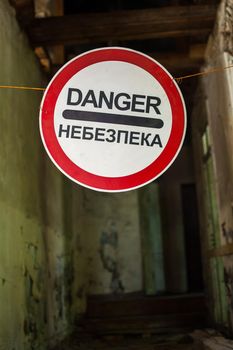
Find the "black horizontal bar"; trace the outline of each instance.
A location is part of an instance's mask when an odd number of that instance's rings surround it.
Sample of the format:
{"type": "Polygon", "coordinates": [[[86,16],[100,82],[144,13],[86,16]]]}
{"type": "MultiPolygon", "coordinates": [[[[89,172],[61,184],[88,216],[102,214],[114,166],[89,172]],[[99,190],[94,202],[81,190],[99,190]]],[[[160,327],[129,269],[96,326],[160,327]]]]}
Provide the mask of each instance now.
{"type": "Polygon", "coordinates": [[[117,114],[112,114],[96,112],[83,111],[73,110],[64,110],[62,115],[65,119],[76,120],[96,122],[105,123],[115,124],[130,125],[142,127],[154,128],[158,128],[158,129],[163,127],[164,123],[161,119],[141,117],[125,115],[117,114]]]}

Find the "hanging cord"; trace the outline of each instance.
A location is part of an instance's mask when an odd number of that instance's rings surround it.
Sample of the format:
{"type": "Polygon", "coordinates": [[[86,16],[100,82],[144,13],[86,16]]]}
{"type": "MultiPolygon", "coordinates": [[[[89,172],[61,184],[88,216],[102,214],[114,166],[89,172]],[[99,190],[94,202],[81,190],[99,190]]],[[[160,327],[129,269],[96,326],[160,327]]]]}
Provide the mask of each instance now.
{"type": "MultiPolygon", "coordinates": [[[[227,69],[233,68],[233,65],[228,65],[230,66],[222,67],[216,67],[205,71],[192,74],[184,76],[172,78],[179,84],[181,84],[184,79],[192,78],[195,77],[199,76],[203,76],[214,73],[218,72],[222,72],[227,69]]],[[[46,90],[46,88],[40,87],[20,86],[10,85],[0,85],[0,89],[12,89],[25,90],[44,91],[46,90]]]]}
{"type": "Polygon", "coordinates": [[[0,88],[5,89],[11,89],[26,90],[44,91],[47,88],[37,87],[22,86],[6,85],[0,85],[0,88]]]}
{"type": "Polygon", "coordinates": [[[233,65],[228,65],[230,66],[222,67],[216,67],[205,71],[192,74],[175,78],[174,79],[178,84],[182,83],[183,79],[186,79],[198,76],[202,76],[218,72],[221,72],[227,69],[233,68],[233,65]]]}

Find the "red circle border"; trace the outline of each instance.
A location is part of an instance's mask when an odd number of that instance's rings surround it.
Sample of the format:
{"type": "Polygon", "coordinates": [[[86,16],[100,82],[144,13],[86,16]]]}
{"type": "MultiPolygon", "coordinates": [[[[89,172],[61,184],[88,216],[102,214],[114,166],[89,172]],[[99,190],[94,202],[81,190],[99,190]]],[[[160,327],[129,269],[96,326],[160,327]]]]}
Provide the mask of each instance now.
{"type": "Polygon", "coordinates": [[[46,90],[41,104],[40,121],[40,128],[42,140],[47,151],[52,160],[59,169],[66,175],[74,181],[85,186],[96,190],[112,192],[124,191],[140,187],[152,181],[162,174],[172,163],[176,157],[182,145],[186,128],[186,115],[184,103],[180,92],[174,80],[166,70],[159,64],[151,58],[136,51],[120,48],[104,48],[88,52],[75,58],[62,67],[49,84],[46,90]],[[172,112],[172,127],[170,137],[164,149],[158,158],[147,167],[136,173],[127,176],[117,177],[104,177],[90,173],[79,167],[70,160],[64,152],[59,143],[56,136],[54,126],[54,111],[57,99],[63,87],[72,76],[89,65],[105,61],[120,61],[130,63],[136,65],[151,74],[161,85],[165,91],[169,99],[172,112]]]}

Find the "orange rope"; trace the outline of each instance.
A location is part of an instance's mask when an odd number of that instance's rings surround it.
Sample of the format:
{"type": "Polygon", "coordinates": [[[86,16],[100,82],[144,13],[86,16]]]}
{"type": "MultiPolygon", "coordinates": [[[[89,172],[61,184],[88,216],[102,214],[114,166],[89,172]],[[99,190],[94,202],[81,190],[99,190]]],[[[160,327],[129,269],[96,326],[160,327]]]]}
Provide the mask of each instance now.
{"type": "Polygon", "coordinates": [[[220,72],[233,67],[233,65],[228,65],[230,66],[222,67],[216,67],[212,69],[207,70],[205,71],[192,74],[188,75],[175,78],[173,79],[175,80],[179,83],[181,83],[183,79],[185,79],[197,76],[202,76],[217,72],[220,72]]]}
{"type": "Polygon", "coordinates": [[[45,88],[37,87],[28,87],[22,86],[6,85],[0,85],[0,88],[11,89],[27,90],[43,91],[45,90],[45,88]]]}
{"type": "MultiPolygon", "coordinates": [[[[182,83],[183,79],[186,79],[198,76],[202,76],[217,72],[220,72],[230,68],[233,68],[233,65],[228,65],[230,66],[222,67],[217,67],[205,71],[192,74],[184,76],[179,77],[175,77],[174,80],[176,80],[178,83],[182,83]]],[[[25,90],[44,91],[46,90],[46,88],[38,87],[20,86],[8,85],[0,85],[0,89],[12,89],[25,90]]]]}

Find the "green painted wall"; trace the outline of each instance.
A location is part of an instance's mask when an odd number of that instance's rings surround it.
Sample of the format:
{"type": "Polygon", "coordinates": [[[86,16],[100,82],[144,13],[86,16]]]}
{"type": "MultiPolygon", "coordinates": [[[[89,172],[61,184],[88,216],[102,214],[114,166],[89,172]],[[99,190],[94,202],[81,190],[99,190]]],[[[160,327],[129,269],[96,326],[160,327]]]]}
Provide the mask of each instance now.
{"type": "MultiPolygon", "coordinates": [[[[216,327],[233,337],[233,257],[232,253],[233,231],[232,199],[233,187],[232,179],[233,175],[233,130],[232,126],[233,108],[233,73],[230,69],[219,74],[212,74],[201,79],[198,86],[198,102],[193,110],[192,123],[195,157],[196,175],[198,182],[198,194],[204,267],[205,281],[210,320],[213,327],[216,327]]],[[[217,66],[223,68],[232,64],[233,58],[232,37],[233,33],[232,20],[232,1],[222,0],[217,13],[215,27],[207,45],[205,69],[210,69],[217,66]],[[229,28],[227,32],[222,28],[229,28]]]]}
{"type": "MultiPolygon", "coordinates": [[[[116,195],[98,193],[82,188],[68,180],[55,168],[45,153],[40,138],[38,124],[39,107],[43,92],[1,89],[0,96],[1,145],[0,150],[0,349],[15,350],[46,349],[48,345],[54,345],[70,331],[76,318],[85,312],[87,294],[120,293],[137,291],[142,289],[141,247],[138,212],[138,197],[136,191],[116,195]]],[[[46,82],[34,54],[25,37],[19,28],[14,13],[7,0],[0,0],[0,85],[45,86],[46,82]]]]}
{"type": "MultiPolygon", "coordinates": [[[[82,312],[84,308],[84,297],[76,298],[78,291],[78,286],[73,283],[76,266],[76,233],[79,222],[74,222],[78,216],[78,206],[79,188],[64,179],[48,159],[42,147],[39,135],[38,122],[39,105],[42,96],[41,92],[0,89],[0,133],[1,137],[0,154],[0,349],[14,350],[45,349],[47,343],[53,343],[67,332],[77,312],[82,312]]],[[[18,27],[13,10],[7,0],[0,0],[0,84],[38,86],[46,85],[34,54],[25,37],[18,27]]]]}
{"type": "Polygon", "coordinates": [[[160,204],[159,187],[158,183],[152,182],[152,183],[139,190],[140,216],[140,222],[142,242],[143,261],[144,281],[144,287],[146,294],[153,295],[165,292],[165,280],[164,257],[163,236],[161,218],[160,204]]]}
{"type": "Polygon", "coordinates": [[[77,282],[81,288],[80,292],[84,292],[91,295],[95,294],[128,293],[142,290],[142,269],[141,242],[139,225],[138,204],[138,191],[133,191],[116,194],[103,193],[92,191],[84,188],[82,191],[82,228],[77,237],[79,237],[79,253],[77,257],[77,262],[78,275],[85,273],[85,283],[77,282]]]}

